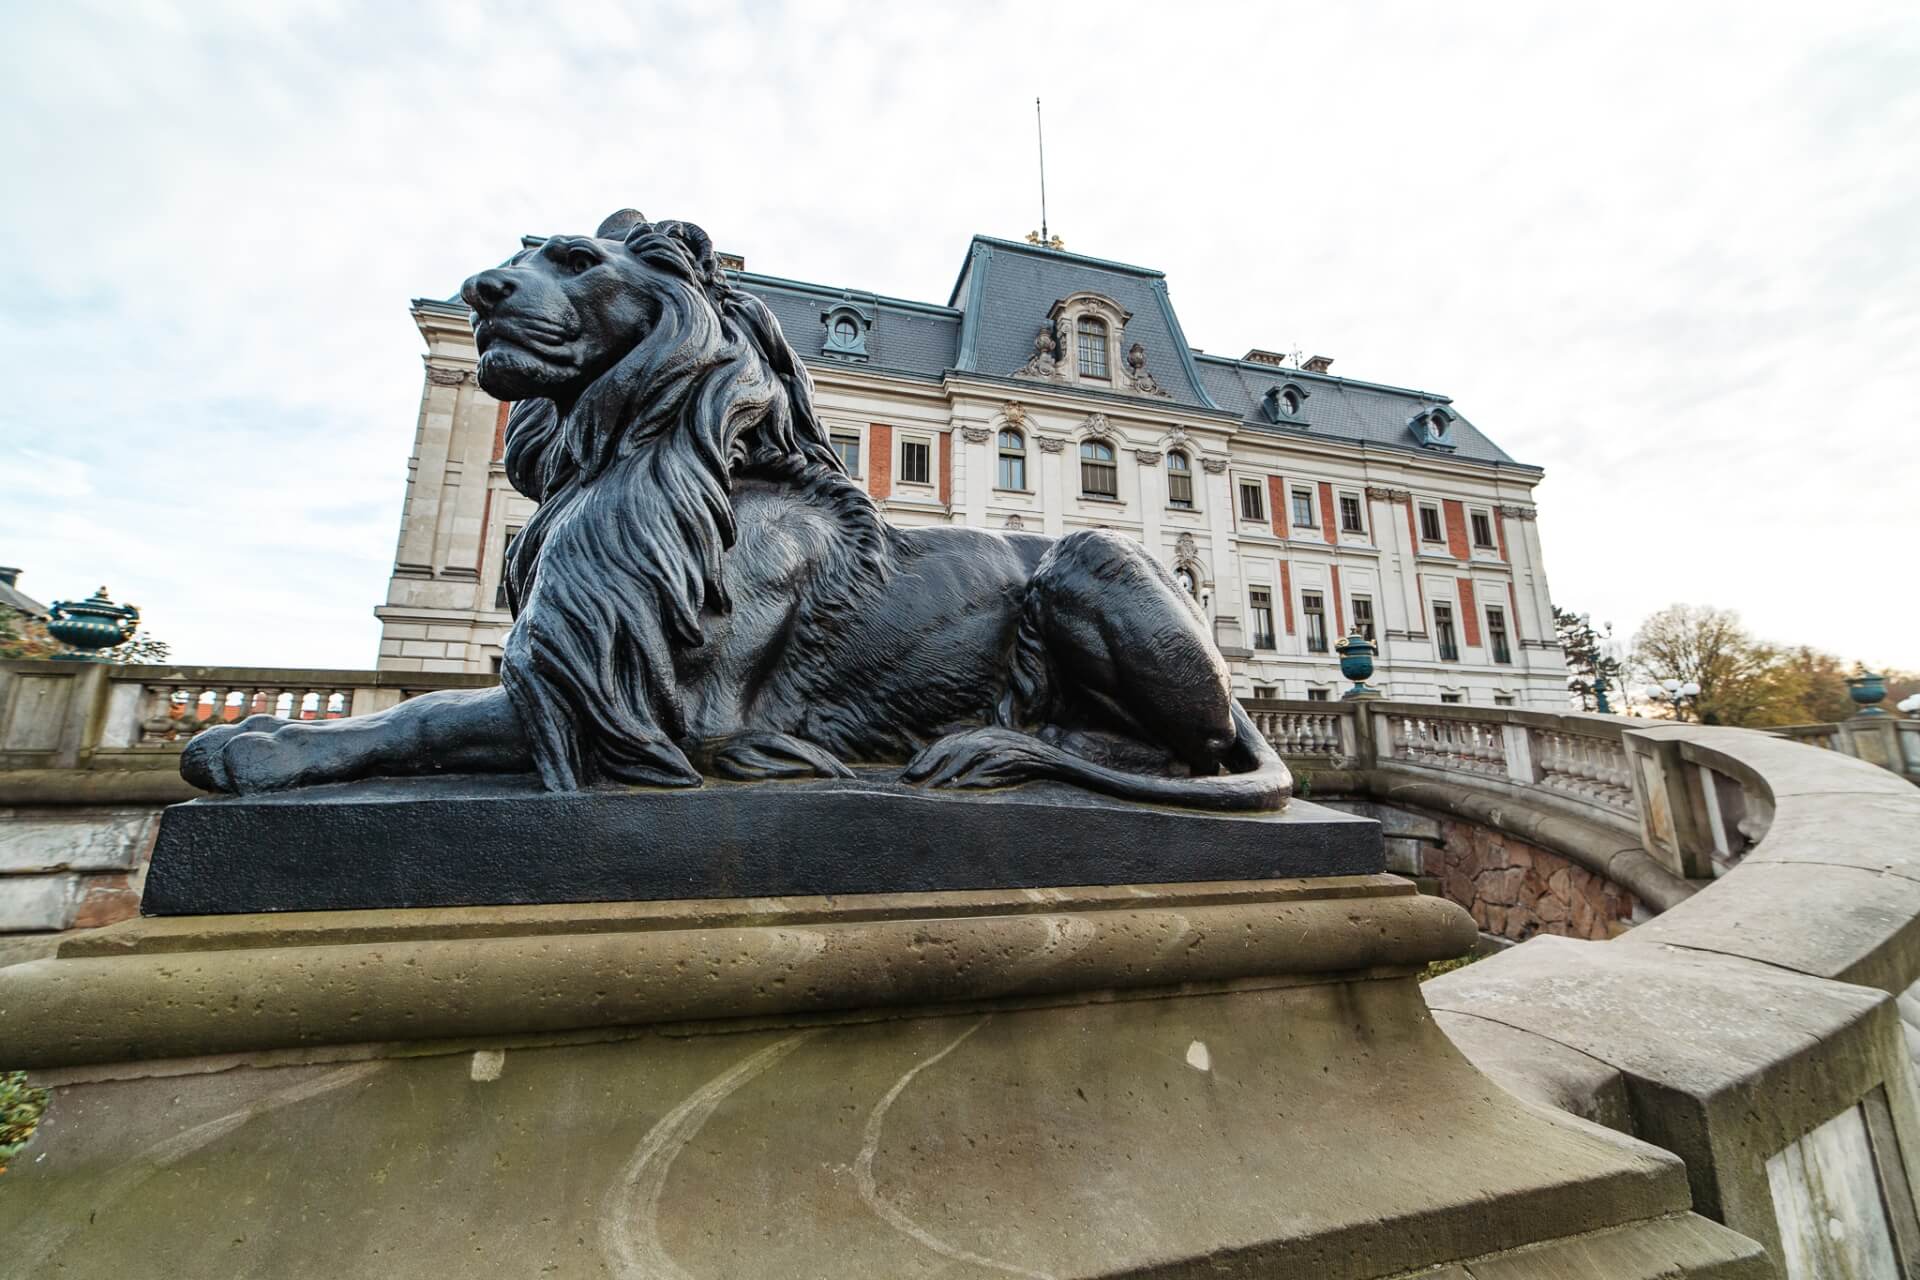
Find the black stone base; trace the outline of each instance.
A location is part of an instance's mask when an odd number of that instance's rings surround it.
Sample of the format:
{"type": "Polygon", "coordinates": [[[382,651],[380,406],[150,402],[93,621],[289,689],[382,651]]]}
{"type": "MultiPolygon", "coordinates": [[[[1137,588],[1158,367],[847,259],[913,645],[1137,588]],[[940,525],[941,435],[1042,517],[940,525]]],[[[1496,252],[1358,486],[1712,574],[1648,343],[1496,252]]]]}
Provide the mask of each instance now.
{"type": "Polygon", "coordinates": [[[690,790],[606,789],[564,794],[541,792],[531,778],[472,776],[353,783],[261,796],[198,799],[166,810],[146,880],[142,914],[167,915],[868,893],[1233,880],[1378,873],[1385,865],[1380,826],[1372,821],[1295,800],[1282,815],[1234,816],[1125,803],[1053,783],[989,792],[930,792],[881,778],[801,783],[709,784],[690,790]]]}

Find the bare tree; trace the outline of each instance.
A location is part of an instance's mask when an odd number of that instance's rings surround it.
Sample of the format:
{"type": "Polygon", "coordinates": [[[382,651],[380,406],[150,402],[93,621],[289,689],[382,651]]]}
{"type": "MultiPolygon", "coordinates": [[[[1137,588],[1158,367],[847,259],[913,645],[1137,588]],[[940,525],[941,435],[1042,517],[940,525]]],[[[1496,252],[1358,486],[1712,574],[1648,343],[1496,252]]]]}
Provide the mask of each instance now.
{"type": "Polygon", "coordinates": [[[1668,679],[1699,684],[1700,691],[1690,707],[1682,706],[1676,714],[1709,724],[1750,725],[1791,723],[1804,711],[1808,681],[1806,670],[1786,660],[1779,650],[1755,639],[1741,624],[1736,612],[1707,606],[1676,604],[1647,618],[1634,636],[1630,665],[1636,674],[1656,683],[1668,679]]]}

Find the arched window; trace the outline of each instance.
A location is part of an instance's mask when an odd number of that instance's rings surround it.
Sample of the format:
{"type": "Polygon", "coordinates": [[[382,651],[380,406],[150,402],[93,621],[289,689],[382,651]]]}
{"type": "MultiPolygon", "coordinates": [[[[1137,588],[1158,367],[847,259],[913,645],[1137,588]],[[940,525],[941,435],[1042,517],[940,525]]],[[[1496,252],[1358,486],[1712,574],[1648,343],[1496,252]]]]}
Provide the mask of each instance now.
{"type": "Polygon", "coordinates": [[[858,328],[852,317],[844,314],[835,319],[833,328],[834,336],[839,344],[846,347],[853,346],[857,337],[858,328]]]}
{"type": "Polygon", "coordinates": [[[1082,316],[1077,323],[1078,357],[1078,369],[1081,376],[1104,379],[1109,377],[1108,352],[1108,328],[1105,322],[1097,318],[1082,316]]]}
{"type": "Polygon", "coordinates": [[[1285,413],[1290,416],[1298,415],[1300,408],[1300,400],[1298,394],[1290,388],[1282,392],[1281,400],[1285,413]]]}
{"type": "Polygon", "coordinates": [[[1197,586],[1193,573],[1185,565],[1175,568],[1174,574],[1176,581],[1189,596],[1197,596],[1197,586]]]}
{"type": "Polygon", "coordinates": [[[1082,469],[1082,491],[1084,495],[1113,499],[1117,497],[1117,472],[1114,449],[1110,444],[1099,440],[1087,440],[1080,445],[1082,469]]]}
{"type": "Polygon", "coordinates": [[[1192,473],[1189,456],[1182,450],[1171,450],[1166,455],[1168,502],[1169,507],[1189,510],[1194,507],[1192,473]]]}
{"type": "Polygon", "coordinates": [[[1027,491],[1027,462],[1024,438],[1020,431],[1007,427],[998,433],[998,456],[997,487],[1004,490],[1027,491]]]}

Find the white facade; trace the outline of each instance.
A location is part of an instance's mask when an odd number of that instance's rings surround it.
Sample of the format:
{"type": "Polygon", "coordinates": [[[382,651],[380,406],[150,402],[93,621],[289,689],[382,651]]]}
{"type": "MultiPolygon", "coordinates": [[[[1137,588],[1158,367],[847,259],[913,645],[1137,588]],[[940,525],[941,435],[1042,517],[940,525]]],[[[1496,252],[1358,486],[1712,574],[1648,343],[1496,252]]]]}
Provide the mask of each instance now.
{"type": "MultiPolygon", "coordinates": [[[[1369,609],[1381,651],[1372,683],[1392,697],[1564,709],[1566,672],[1556,641],[1532,495],[1538,470],[1335,437],[1258,430],[1215,408],[1186,408],[1155,393],[1124,397],[1083,386],[1085,380],[992,377],[949,370],[935,380],[812,355],[803,336],[789,332],[815,377],[819,415],[857,461],[860,481],[900,525],[947,523],[1058,534],[1081,528],[1107,528],[1134,536],[1191,584],[1230,663],[1237,693],[1289,698],[1336,697],[1345,686],[1331,645],[1369,609]],[[1089,441],[1110,449],[1116,471],[1112,498],[1083,492],[1081,446],[1089,441]],[[1190,480],[1191,505],[1170,499],[1181,473],[1190,480]],[[1002,444],[1017,440],[1002,477],[1002,444]],[[1450,628],[1454,657],[1442,651],[1450,628]],[[924,464],[925,482],[907,479],[924,464]]],[[[385,605],[378,666],[384,669],[486,672],[496,665],[510,620],[500,587],[506,540],[529,518],[533,504],[510,489],[500,460],[505,411],[473,382],[476,357],[463,306],[423,300],[412,309],[427,344],[426,372],[395,567],[385,605]]],[[[1342,381],[1288,367],[1273,373],[1323,386],[1342,381]]]]}

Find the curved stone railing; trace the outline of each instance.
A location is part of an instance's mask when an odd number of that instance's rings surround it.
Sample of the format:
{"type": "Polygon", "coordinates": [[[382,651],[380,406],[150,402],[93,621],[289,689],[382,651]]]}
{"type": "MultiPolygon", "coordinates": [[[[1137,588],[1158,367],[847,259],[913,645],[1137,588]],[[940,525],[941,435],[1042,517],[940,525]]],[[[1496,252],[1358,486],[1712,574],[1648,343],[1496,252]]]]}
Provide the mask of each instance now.
{"type": "Polygon", "coordinates": [[[1920,1226],[1912,1189],[1920,1183],[1920,1113],[1909,1044],[1920,1050],[1920,889],[1920,791],[1884,768],[1754,731],[1661,724],[1623,733],[1650,851],[1695,863],[1704,852],[1717,879],[1611,943],[1541,937],[1427,984],[1429,1003],[1444,1028],[1480,1067],[1509,1090],[1633,1134],[1683,1156],[1697,1209],[1764,1244],[1786,1277],[1916,1274],[1920,1226]]]}

